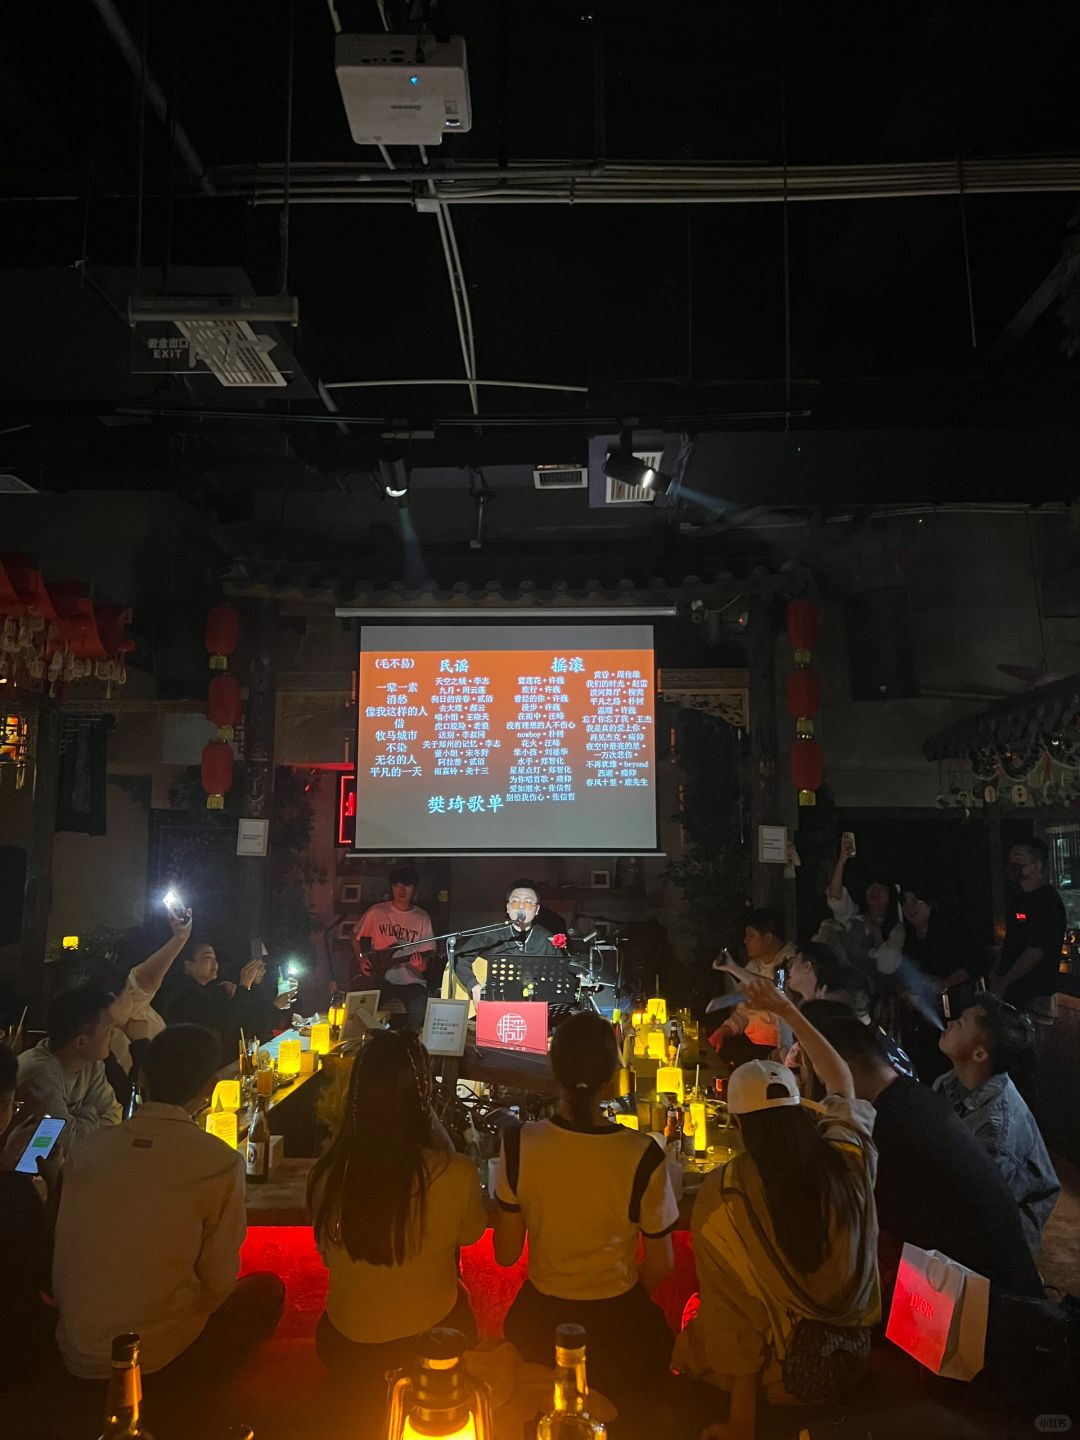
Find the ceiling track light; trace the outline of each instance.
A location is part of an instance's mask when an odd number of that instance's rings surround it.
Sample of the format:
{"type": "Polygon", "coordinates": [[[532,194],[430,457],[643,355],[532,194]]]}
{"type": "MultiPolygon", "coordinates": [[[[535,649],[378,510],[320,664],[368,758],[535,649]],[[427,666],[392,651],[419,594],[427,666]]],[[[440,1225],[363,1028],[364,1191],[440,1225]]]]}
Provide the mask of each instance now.
{"type": "Polygon", "coordinates": [[[665,495],[673,483],[673,477],[664,472],[634,451],[632,433],[626,430],[621,433],[617,447],[609,449],[603,464],[604,475],[619,483],[637,488],[651,495],[665,495]]]}
{"type": "Polygon", "coordinates": [[[402,509],[406,509],[409,504],[410,473],[405,461],[399,458],[378,461],[379,482],[385,496],[402,509]]]}

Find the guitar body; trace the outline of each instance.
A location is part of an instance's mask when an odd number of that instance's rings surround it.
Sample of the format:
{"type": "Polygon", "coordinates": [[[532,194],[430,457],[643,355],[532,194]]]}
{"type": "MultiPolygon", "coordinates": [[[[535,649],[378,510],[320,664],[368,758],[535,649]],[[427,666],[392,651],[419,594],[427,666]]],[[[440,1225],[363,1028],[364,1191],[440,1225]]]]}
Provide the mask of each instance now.
{"type": "MultiPolygon", "coordinates": [[[[475,1018],[476,1012],[476,1005],[471,996],[466,991],[456,973],[451,971],[452,982],[451,991],[445,998],[450,998],[469,1001],[469,1019],[475,1018]]],[[[486,984],[488,969],[488,960],[482,955],[473,958],[472,963],[478,984],[483,989],[486,984]]]]}
{"type": "Polygon", "coordinates": [[[401,947],[397,946],[375,950],[364,953],[354,940],[354,974],[362,983],[362,988],[372,988],[381,983],[389,969],[405,964],[411,957],[407,950],[403,953],[401,947]]]}

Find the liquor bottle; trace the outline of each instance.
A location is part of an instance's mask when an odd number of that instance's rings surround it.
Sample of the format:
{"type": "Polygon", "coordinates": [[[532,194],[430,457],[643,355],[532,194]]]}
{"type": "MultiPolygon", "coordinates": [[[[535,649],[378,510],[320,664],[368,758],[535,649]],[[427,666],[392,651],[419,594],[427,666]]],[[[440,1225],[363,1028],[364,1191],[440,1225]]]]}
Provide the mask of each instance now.
{"type": "Polygon", "coordinates": [[[554,1408],[539,1419],[537,1426],[537,1440],[594,1440],[607,1434],[604,1424],[588,1415],[588,1389],[586,1373],[586,1333],[583,1327],[564,1323],[556,1328],[555,1357],[554,1408]]]}
{"type": "Polygon", "coordinates": [[[271,1137],[265,1098],[260,1096],[257,1100],[255,1113],[249,1130],[246,1153],[246,1169],[248,1181],[255,1183],[267,1183],[269,1176],[269,1161],[271,1137]]]}
{"type": "Polygon", "coordinates": [[[140,1357],[140,1337],[134,1333],[125,1333],[114,1338],[112,1345],[112,1370],[107,1396],[105,1422],[100,1440],[153,1440],[151,1433],[141,1422],[140,1413],[142,1395],[140,1357]]]}
{"type": "Polygon", "coordinates": [[[670,1106],[667,1111],[667,1116],[663,1134],[669,1152],[673,1151],[678,1152],[681,1145],[681,1110],[676,1106],[670,1106]]]}
{"type": "Polygon", "coordinates": [[[682,1114],[682,1135],[681,1146],[683,1156],[693,1157],[695,1150],[695,1135],[696,1127],[692,1108],[688,1107],[682,1114]]]}

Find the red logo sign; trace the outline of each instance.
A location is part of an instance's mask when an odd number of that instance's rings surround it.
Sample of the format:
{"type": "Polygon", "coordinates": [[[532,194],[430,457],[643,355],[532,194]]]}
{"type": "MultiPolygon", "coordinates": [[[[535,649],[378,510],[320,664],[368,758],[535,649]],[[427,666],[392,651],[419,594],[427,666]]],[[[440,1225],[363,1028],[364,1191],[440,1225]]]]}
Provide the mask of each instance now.
{"type": "Polygon", "coordinates": [[[515,1002],[481,1001],[477,1007],[477,1046],[537,1054],[547,1054],[548,1020],[548,1002],[523,1001],[515,1002]]]}
{"type": "Polygon", "coordinates": [[[355,773],[343,772],[338,777],[336,833],[336,845],[350,847],[355,844],[357,793],[357,785],[355,773]]]}

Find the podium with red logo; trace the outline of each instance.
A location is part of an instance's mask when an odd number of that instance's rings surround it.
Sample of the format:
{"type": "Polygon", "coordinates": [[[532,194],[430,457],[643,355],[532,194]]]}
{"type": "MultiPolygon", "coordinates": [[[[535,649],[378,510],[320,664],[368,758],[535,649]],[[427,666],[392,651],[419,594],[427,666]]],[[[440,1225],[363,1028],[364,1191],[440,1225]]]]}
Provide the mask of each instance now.
{"type": "Polygon", "coordinates": [[[493,1001],[481,1000],[477,1006],[476,1039],[477,1047],[531,1054],[546,1055],[548,1046],[548,1005],[546,1001],[493,1001]]]}

